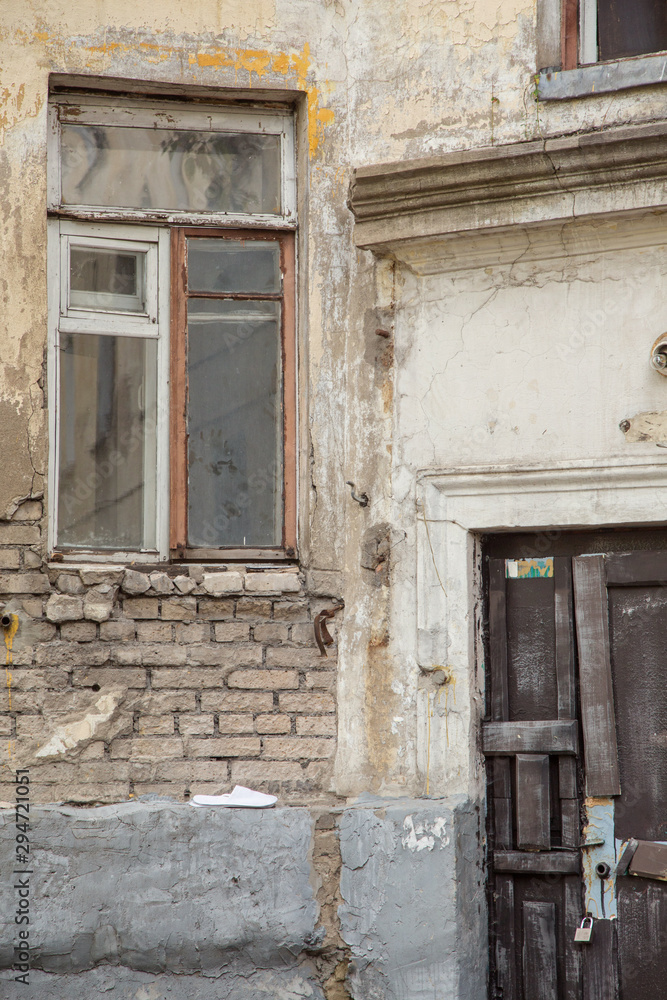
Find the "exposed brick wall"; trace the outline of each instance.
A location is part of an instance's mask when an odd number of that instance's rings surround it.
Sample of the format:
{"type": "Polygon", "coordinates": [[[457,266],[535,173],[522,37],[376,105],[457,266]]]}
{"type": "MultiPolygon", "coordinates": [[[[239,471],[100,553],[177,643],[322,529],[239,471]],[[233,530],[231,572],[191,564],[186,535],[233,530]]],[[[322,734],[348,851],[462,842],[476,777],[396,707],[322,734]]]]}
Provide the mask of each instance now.
{"type": "MultiPolygon", "coordinates": [[[[184,799],[195,793],[221,791],[236,783],[278,792],[285,800],[327,787],[335,743],[335,647],[322,659],[314,641],[313,618],[332,601],[304,593],[301,574],[291,569],[258,571],[182,565],[152,569],[54,564],[42,567],[40,552],[40,502],[23,503],[11,522],[0,522],[0,606],[19,616],[19,627],[14,640],[0,704],[0,741],[4,783],[13,780],[13,768],[29,763],[34,801],[110,802],[153,792],[184,799]]],[[[0,799],[12,798],[9,785],[4,785],[0,799]]]]}

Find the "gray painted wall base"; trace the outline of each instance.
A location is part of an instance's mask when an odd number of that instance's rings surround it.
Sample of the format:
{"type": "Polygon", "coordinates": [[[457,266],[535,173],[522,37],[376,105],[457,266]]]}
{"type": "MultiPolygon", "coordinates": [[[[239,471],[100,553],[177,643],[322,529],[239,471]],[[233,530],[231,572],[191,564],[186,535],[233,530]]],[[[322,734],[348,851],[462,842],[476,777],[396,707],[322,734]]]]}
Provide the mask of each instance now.
{"type": "MultiPolygon", "coordinates": [[[[312,960],[323,939],[313,888],[318,882],[310,860],[314,820],[307,808],[256,810],[197,809],[167,801],[141,801],[91,809],[45,806],[31,810],[30,940],[32,964],[29,987],[14,982],[13,947],[16,942],[15,831],[13,810],[0,809],[0,863],[5,874],[0,885],[0,993],[32,1000],[86,1000],[107,995],[141,1000],[325,1000],[312,960]]],[[[477,1000],[484,995],[485,968],[478,960],[486,926],[478,858],[478,811],[458,800],[385,800],[368,798],[340,813],[341,882],[340,933],[350,952],[348,988],[355,1000],[477,1000]]]]}
{"type": "Polygon", "coordinates": [[[486,995],[486,966],[478,960],[486,938],[486,915],[481,868],[476,858],[479,813],[462,800],[419,800],[398,801],[369,800],[368,805],[346,810],[339,823],[342,860],[341,893],[346,903],[339,910],[342,937],[351,948],[350,985],[354,999],[381,998],[388,1000],[479,1000],[486,995]],[[462,851],[466,843],[471,846],[466,858],[462,851]]]}
{"type": "Polygon", "coordinates": [[[240,975],[227,972],[216,978],[166,974],[154,975],[120,967],[103,966],[89,971],[59,975],[32,969],[28,987],[16,984],[7,972],[0,973],[0,993],[4,1000],[19,998],[26,1000],[99,1000],[108,996],[116,1000],[242,1000],[325,1000],[318,984],[296,971],[261,971],[240,975]]]}

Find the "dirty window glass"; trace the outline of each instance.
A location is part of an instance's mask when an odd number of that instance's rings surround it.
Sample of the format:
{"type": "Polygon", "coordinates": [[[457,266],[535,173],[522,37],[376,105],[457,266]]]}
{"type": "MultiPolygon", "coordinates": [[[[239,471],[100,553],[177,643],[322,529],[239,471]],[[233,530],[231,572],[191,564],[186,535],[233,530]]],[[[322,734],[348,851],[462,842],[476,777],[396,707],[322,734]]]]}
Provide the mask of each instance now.
{"type": "Polygon", "coordinates": [[[61,195],[63,204],[143,209],[278,215],[281,211],[281,139],[279,135],[63,124],[61,138],[61,195]]]}
{"type": "Polygon", "coordinates": [[[130,253],[85,246],[71,245],[70,251],[69,307],[76,308],[139,312],[145,312],[145,252],[130,253]]]}
{"type": "Polygon", "coordinates": [[[188,283],[190,291],[242,293],[281,293],[280,257],[280,249],[276,242],[255,240],[249,241],[233,240],[198,239],[188,241],[188,283]]]}
{"type": "Polygon", "coordinates": [[[280,302],[189,298],[188,311],[188,542],[195,547],[228,546],[269,546],[281,544],[282,522],[282,453],[280,302]]]}
{"type": "Polygon", "coordinates": [[[60,334],[60,390],[58,539],[61,545],[82,548],[139,550],[155,548],[156,502],[156,341],[137,338],[72,334],[60,334]]]}

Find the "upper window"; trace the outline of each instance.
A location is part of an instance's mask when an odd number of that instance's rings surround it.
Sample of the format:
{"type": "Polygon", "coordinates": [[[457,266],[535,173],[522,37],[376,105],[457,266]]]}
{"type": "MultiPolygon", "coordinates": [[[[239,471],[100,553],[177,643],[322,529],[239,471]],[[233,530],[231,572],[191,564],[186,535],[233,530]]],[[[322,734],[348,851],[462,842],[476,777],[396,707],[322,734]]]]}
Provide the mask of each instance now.
{"type": "Polygon", "coordinates": [[[649,54],[667,50],[667,5],[664,0],[579,0],[579,4],[570,0],[564,0],[563,7],[564,35],[563,69],[574,68],[577,64],[584,65],[649,54]]]}
{"type": "Polygon", "coordinates": [[[99,553],[128,558],[233,558],[294,556],[296,543],[296,356],[294,290],[294,160],[291,116],[271,110],[249,112],[151,108],[96,99],[86,103],[69,95],[52,102],[53,154],[50,161],[51,351],[51,547],[77,559],[99,553]]]}

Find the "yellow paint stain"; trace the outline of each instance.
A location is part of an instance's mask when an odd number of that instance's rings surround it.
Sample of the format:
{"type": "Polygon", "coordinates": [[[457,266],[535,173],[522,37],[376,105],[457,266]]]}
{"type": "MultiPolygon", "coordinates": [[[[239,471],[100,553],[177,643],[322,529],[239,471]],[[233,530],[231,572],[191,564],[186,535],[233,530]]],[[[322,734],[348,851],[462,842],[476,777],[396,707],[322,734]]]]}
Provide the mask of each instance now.
{"type": "Polygon", "coordinates": [[[449,696],[451,691],[454,705],[456,701],[456,679],[453,674],[450,667],[437,666],[433,670],[441,670],[445,672],[447,678],[445,684],[438,688],[437,692],[434,692],[433,701],[431,701],[431,695],[427,692],[427,703],[428,707],[427,716],[427,751],[426,774],[426,795],[429,796],[430,782],[430,761],[431,739],[431,721],[436,704],[439,705],[443,691],[445,692],[445,724],[446,744],[449,748],[448,716],[449,712],[449,696]]]}
{"type": "MultiPolygon", "coordinates": [[[[10,668],[13,662],[13,643],[19,624],[19,620],[17,614],[10,614],[11,622],[7,627],[3,628],[4,638],[6,649],[6,683],[8,694],[8,709],[10,712],[12,708],[11,699],[11,694],[12,674],[10,668]]],[[[8,754],[10,758],[12,754],[12,744],[10,739],[8,746],[8,754]]]]}
{"type": "Polygon", "coordinates": [[[429,693],[427,693],[427,703],[428,707],[427,718],[427,752],[426,775],[426,795],[429,796],[430,786],[430,759],[431,737],[431,720],[433,713],[433,709],[435,701],[435,694],[432,705],[431,701],[431,697],[429,693]]]}
{"type": "MultiPolygon", "coordinates": [[[[218,49],[188,53],[188,63],[191,68],[206,69],[233,69],[238,77],[238,73],[247,74],[247,84],[251,88],[269,74],[295,79],[297,89],[306,94],[309,156],[314,156],[324,136],[324,130],[335,122],[335,114],[332,109],[319,107],[323,91],[308,80],[311,69],[310,47],[306,42],[300,52],[281,52],[273,53],[267,50],[249,49],[226,50],[218,49]]],[[[86,66],[94,69],[100,59],[105,60],[122,54],[141,53],[152,63],[162,62],[180,55],[179,47],[155,42],[141,42],[105,41],[99,44],[86,46],[86,66]]],[[[37,31],[32,34],[32,40],[55,46],[58,42],[45,31],[37,31]]],[[[323,81],[321,86],[328,94],[333,86],[327,81],[323,81]]],[[[26,36],[26,44],[31,40],[26,36]]]]}
{"type": "Polygon", "coordinates": [[[335,119],[334,110],[320,107],[321,90],[308,81],[310,66],[310,49],[307,42],[300,53],[282,53],[273,54],[265,50],[236,50],[232,53],[223,50],[219,50],[189,54],[189,64],[204,69],[218,69],[233,68],[238,76],[239,71],[248,72],[248,85],[251,87],[269,73],[281,75],[285,77],[295,76],[297,88],[306,94],[307,103],[309,155],[313,157],[323,136],[324,128],[332,125],[335,119]]]}
{"type": "MultiPolygon", "coordinates": [[[[454,706],[456,703],[456,679],[451,670],[451,668],[446,668],[447,680],[444,690],[445,690],[445,717],[446,739],[447,748],[449,745],[448,717],[449,713],[449,697],[451,692],[454,706]]],[[[442,691],[442,687],[439,692],[439,695],[442,691]]]]}
{"type": "Polygon", "coordinates": [[[134,45],[118,42],[105,42],[99,45],[87,47],[86,51],[92,55],[105,57],[121,53],[125,53],[131,51],[137,51],[147,55],[148,61],[155,62],[165,61],[173,56],[175,50],[171,47],[163,46],[156,43],[141,42],[134,45]]]}

